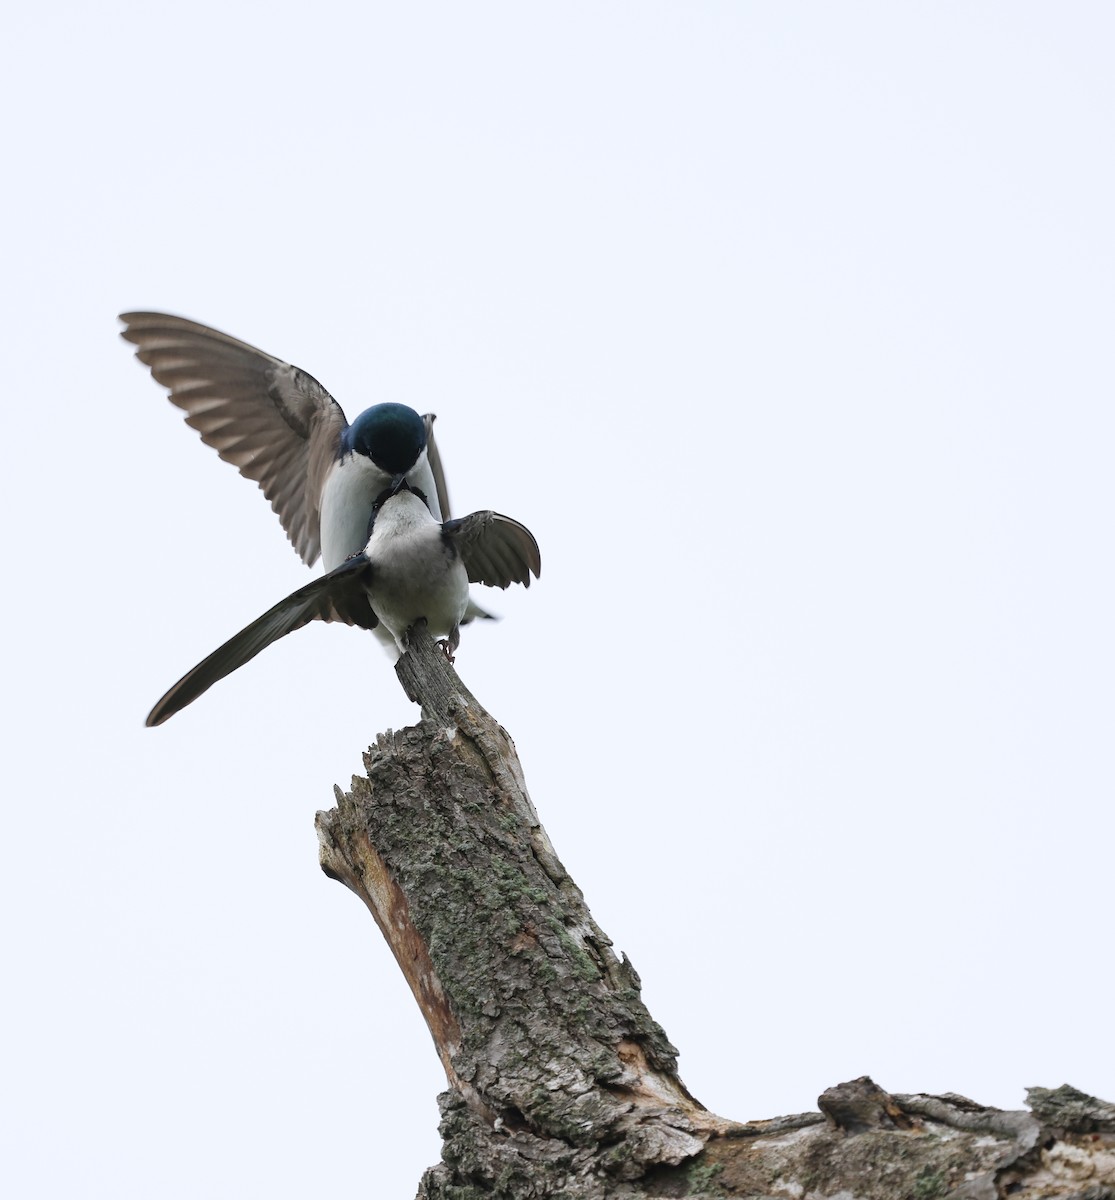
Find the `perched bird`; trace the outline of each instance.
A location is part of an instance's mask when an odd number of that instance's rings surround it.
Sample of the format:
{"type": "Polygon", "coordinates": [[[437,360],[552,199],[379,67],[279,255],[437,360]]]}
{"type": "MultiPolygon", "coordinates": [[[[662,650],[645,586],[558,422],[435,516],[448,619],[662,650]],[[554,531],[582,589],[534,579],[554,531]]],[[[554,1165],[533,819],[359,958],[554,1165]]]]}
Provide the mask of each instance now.
{"type": "Polygon", "coordinates": [[[424,619],[433,635],[440,638],[450,662],[459,640],[459,626],[467,610],[469,581],[504,588],[515,582],[529,588],[531,574],[540,578],[540,553],[533,535],[520,522],[490,511],[475,512],[461,519],[440,522],[429,509],[427,497],[399,473],[372,503],[371,531],[364,549],[319,579],[293,593],[233,637],[176,683],[153,708],[145,724],[157,726],[278,639],[314,620],[342,622],[371,629],[384,628],[402,651],[412,626],[424,619]]]}
{"type": "Polygon", "coordinates": [[[262,488],[299,556],[311,567],[320,555],[329,571],[366,546],[373,501],[401,474],[427,497],[428,508],[439,521],[450,518],[443,468],[433,438],[433,414],[422,417],[405,405],[384,402],[365,409],[350,426],[340,406],[317,380],[300,369],[212,328],[167,313],[123,313],[121,337],[137,346],[136,357],[147,366],[204,441],[262,488]]]}
{"type": "Polygon", "coordinates": [[[167,313],[123,313],[121,337],[137,346],[136,357],[145,364],[205,443],[262,488],[299,556],[311,567],[320,556],[329,571],[366,545],[374,500],[401,474],[427,497],[428,508],[439,522],[450,517],[443,470],[433,437],[433,414],[422,417],[405,405],[384,402],[365,409],[350,426],[340,406],[317,380],[302,370],[212,328],[167,313]]]}

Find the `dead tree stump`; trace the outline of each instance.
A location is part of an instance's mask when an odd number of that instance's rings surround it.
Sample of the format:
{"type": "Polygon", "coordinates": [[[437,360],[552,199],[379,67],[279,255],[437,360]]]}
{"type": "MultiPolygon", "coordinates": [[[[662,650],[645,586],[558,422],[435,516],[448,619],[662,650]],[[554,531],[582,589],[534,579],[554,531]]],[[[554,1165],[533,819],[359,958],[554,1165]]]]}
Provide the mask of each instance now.
{"type": "Polygon", "coordinates": [[[1072,1197],[1076,1200],[1115,1200],[1115,1109],[1068,1089],[1031,1092],[1032,1113],[988,1110],[960,1097],[890,1096],[865,1078],[823,1094],[819,1112],[744,1124],[713,1115],[689,1094],[677,1073],[676,1050],[642,1003],[638,974],[595,923],[578,888],[563,868],[534,811],[511,738],[476,701],[426,633],[418,632],[396,669],[409,697],[423,707],[419,725],[381,735],[365,756],[367,776],[336,792],[336,808],[317,817],[322,868],[363,899],[391,947],[429,1026],[449,1084],[440,1098],[443,1157],[420,1181],[419,1200],[524,1200],[529,1197],[760,1197],[906,1200],[1072,1197]]]}

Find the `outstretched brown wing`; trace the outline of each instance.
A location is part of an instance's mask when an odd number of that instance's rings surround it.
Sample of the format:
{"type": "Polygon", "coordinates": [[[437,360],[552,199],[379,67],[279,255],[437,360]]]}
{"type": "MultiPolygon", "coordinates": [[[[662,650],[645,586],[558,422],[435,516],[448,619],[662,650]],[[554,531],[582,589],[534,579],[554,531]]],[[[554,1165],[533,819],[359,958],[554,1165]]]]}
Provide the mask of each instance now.
{"type": "Polygon", "coordinates": [[[463,518],[446,522],[443,527],[444,533],[458,550],[470,581],[501,588],[517,582],[529,588],[531,573],[539,579],[541,566],[539,549],[533,536],[525,526],[513,519],[489,510],[473,513],[463,518]]]}
{"type": "Polygon", "coordinates": [[[186,412],[186,421],[226,461],[233,463],[244,476],[259,483],[303,562],[311,566],[320,555],[319,500],[326,473],[335,458],[347,423],[343,411],[319,382],[304,371],[215,329],[172,315],[137,311],[120,316],[126,327],[120,335],[137,346],[136,355],[149,369],[155,380],[170,390],[170,400],[186,412]]]}

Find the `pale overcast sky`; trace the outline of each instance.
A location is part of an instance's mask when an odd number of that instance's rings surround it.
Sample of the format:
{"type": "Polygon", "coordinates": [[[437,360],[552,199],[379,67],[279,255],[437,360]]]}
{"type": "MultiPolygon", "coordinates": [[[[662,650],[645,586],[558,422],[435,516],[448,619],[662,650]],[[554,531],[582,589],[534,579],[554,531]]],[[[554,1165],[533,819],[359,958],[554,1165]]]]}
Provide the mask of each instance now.
{"type": "Polygon", "coordinates": [[[1115,647],[1113,325],[1115,321],[1115,12],[1109,4],[955,3],[121,4],[26,5],[5,18],[2,307],[6,337],[8,571],[4,700],[7,753],[0,1193],[23,1197],[410,1196],[439,1151],[435,1097],[445,1084],[429,1035],[381,937],[360,902],[318,871],[313,821],[378,732],[416,719],[375,639],[349,628],[313,627],[283,641],[157,731],[142,727],[147,709],[181,673],[309,576],[259,492],[203,446],[116,335],[118,311],[160,308],[212,324],[311,371],[352,416],[380,399],[435,411],[456,513],[492,507],[525,521],[543,547],[543,579],[529,591],[487,596],[504,621],[463,635],[460,674],[515,738],[540,817],[603,927],[641,972],[647,1004],[680,1049],[684,1081],[709,1108],[740,1120],[810,1109],[823,1088],[867,1072],[890,1091],[958,1091],[990,1105],[1021,1107],[1025,1086],[1070,1083],[1115,1100],[1111,1038],[1115,647]]]}

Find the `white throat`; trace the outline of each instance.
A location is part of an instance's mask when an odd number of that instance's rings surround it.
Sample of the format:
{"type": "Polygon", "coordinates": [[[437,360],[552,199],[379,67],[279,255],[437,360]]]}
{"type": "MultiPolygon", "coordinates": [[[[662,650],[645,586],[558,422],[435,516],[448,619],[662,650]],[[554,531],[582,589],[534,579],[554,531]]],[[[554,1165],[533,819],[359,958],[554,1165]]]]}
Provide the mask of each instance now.
{"type": "MultiPolygon", "coordinates": [[[[351,453],[334,464],[326,479],[321,496],[320,531],[323,564],[326,570],[334,569],[350,556],[363,550],[368,540],[368,531],[374,501],[390,486],[391,477],[364,455],[351,453]]],[[[435,483],[424,448],[407,477],[409,482],[424,492],[436,517],[440,518],[435,483]]]]}

